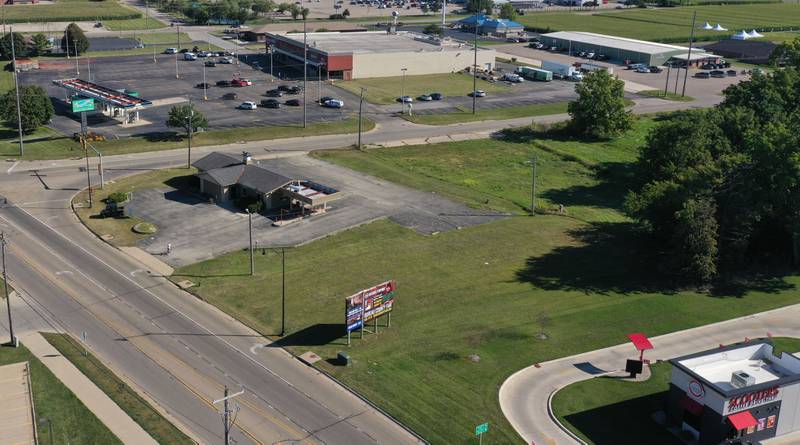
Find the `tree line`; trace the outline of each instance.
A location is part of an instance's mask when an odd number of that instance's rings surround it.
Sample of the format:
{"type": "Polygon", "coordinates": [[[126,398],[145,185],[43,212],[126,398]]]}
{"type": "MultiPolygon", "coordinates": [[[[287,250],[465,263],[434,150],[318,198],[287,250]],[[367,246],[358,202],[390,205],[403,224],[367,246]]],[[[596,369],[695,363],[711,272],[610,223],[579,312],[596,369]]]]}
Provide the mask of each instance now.
{"type": "MultiPolygon", "coordinates": [[[[26,36],[20,33],[6,33],[0,40],[0,55],[4,60],[12,60],[12,48],[14,55],[18,58],[25,58],[29,57],[42,56],[48,53],[50,49],[50,43],[47,37],[42,33],[38,33],[31,36],[26,36]]],[[[89,49],[90,43],[88,39],[78,25],[71,23],[66,29],[61,38],[60,45],[63,51],[73,56],[82,54],[89,49]]]]}

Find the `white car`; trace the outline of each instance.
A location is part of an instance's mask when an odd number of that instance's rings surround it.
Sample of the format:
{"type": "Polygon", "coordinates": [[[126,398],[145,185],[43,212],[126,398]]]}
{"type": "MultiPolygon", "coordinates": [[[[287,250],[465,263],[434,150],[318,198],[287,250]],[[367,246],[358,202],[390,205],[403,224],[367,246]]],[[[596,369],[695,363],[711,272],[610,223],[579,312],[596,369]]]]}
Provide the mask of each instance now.
{"type": "Polygon", "coordinates": [[[484,97],[486,96],[486,92],[482,90],[477,90],[468,94],[471,97],[484,97]]]}
{"type": "Polygon", "coordinates": [[[189,52],[185,53],[184,54],[184,60],[191,61],[195,60],[197,59],[197,55],[193,53],[189,52]]]}
{"type": "Polygon", "coordinates": [[[233,63],[233,59],[230,57],[224,57],[218,60],[219,65],[220,64],[231,64],[233,63]]]}
{"type": "Polygon", "coordinates": [[[523,82],[523,78],[520,75],[511,73],[508,73],[504,75],[503,80],[510,82],[517,83],[523,82]]]}
{"type": "Polygon", "coordinates": [[[402,96],[398,98],[397,101],[403,103],[411,103],[413,102],[413,98],[409,96],[402,96]]]}
{"type": "Polygon", "coordinates": [[[246,102],[241,103],[238,108],[244,110],[256,110],[258,105],[254,102],[250,101],[244,101],[246,102]]]}
{"type": "Polygon", "coordinates": [[[342,100],[334,99],[329,99],[323,103],[323,106],[329,108],[335,108],[339,109],[344,107],[344,103],[342,100]]]}
{"type": "Polygon", "coordinates": [[[583,73],[577,72],[576,72],[569,77],[569,80],[576,82],[581,82],[584,78],[584,77],[583,73]]]}
{"type": "Polygon", "coordinates": [[[167,48],[164,50],[164,54],[176,54],[178,51],[178,49],[176,48],[167,48]]]}

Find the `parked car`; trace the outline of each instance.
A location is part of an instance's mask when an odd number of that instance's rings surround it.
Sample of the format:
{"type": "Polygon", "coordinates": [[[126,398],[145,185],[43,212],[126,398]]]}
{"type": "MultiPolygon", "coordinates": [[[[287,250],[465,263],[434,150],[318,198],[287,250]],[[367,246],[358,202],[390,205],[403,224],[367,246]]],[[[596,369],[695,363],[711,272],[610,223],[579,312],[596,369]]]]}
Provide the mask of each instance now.
{"type": "Polygon", "coordinates": [[[298,86],[291,86],[284,90],[287,94],[289,94],[294,95],[302,92],[302,88],[298,86]]]}
{"type": "Polygon", "coordinates": [[[473,97],[484,97],[486,96],[486,92],[482,90],[475,90],[477,91],[470,92],[468,95],[468,96],[473,97]]]}
{"type": "Polygon", "coordinates": [[[579,82],[583,81],[584,77],[583,73],[579,72],[576,72],[574,73],[568,77],[568,80],[575,82],[579,82]]]}
{"type": "Polygon", "coordinates": [[[204,65],[207,67],[216,67],[217,63],[215,61],[211,60],[208,60],[204,62],[204,65]]]}
{"type": "Polygon", "coordinates": [[[710,76],[716,78],[722,78],[726,77],[726,75],[724,71],[720,70],[714,70],[710,72],[710,76]]]}
{"type": "Polygon", "coordinates": [[[265,99],[260,101],[260,105],[265,108],[280,108],[281,104],[278,100],[274,99],[265,99]]]}
{"type": "Polygon", "coordinates": [[[319,99],[319,104],[321,105],[325,103],[327,101],[335,99],[329,96],[324,96],[319,99]]]}
{"type": "Polygon", "coordinates": [[[291,106],[300,106],[302,105],[302,101],[298,99],[290,99],[285,102],[286,105],[291,106]]]}
{"type": "Polygon", "coordinates": [[[186,52],[185,54],[184,52],[184,60],[191,61],[196,60],[197,58],[196,54],[190,52],[186,52]]]}
{"type": "Polygon", "coordinates": [[[594,59],[595,57],[595,53],[593,52],[589,52],[586,54],[586,58],[590,59],[594,59]]]}
{"type": "Polygon", "coordinates": [[[284,94],[284,92],[278,89],[272,89],[266,91],[266,96],[269,97],[282,97],[284,94]]]}
{"type": "Polygon", "coordinates": [[[222,96],[222,99],[227,100],[234,100],[238,98],[238,94],[231,92],[232,93],[227,93],[222,96]]]}
{"type": "Polygon", "coordinates": [[[189,51],[189,49],[187,48],[183,48],[178,51],[178,52],[182,54],[188,53],[189,51]]]}
{"type": "Polygon", "coordinates": [[[250,101],[246,101],[241,103],[238,107],[239,109],[248,110],[256,110],[257,106],[255,102],[250,101]]]}
{"type": "Polygon", "coordinates": [[[341,100],[335,99],[331,99],[326,101],[323,103],[323,107],[340,109],[344,107],[344,102],[341,100]]]}
{"type": "Polygon", "coordinates": [[[634,64],[630,64],[626,66],[626,69],[629,70],[635,70],[641,67],[645,67],[647,66],[641,63],[636,63],[634,64]]]}
{"type": "Polygon", "coordinates": [[[649,70],[651,73],[659,73],[663,72],[663,69],[661,67],[655,66],[651,66],[650,65],[649,70]]]}
{"type": "Polygon", "coordinates": [[[401,96],[396,99],[397,102],[406,103],[411,103],[413,102],[413,98],[409,96],[401,96]]]}
{"type": "Polygon", "coordinates": [[[218,63],[221,64],[232,64],[233,62],[232,58],[228,57],[225,57],[218,59],[218,63]]]}
{"type": "Polygon", "coordinates": [[[220,81],[216,81],[216,86],[221,87],[227,87],[231,86],[231,82],[227,80],[218,80],[220,81]]]}
{"type": "Polygon", "coordinates": [[[201,89],[207,89],[211,87],[210,84],[206,83],[199,83],[194,87],[201,89]]]}
{"type": "Polygon", "coordinates": [[[427,94],[423,94],[417,97],[419,98],[416,98],[420,101],[431,101],[433,100],[431,95],[427,94]]]}
{"type": "Polygon", "coordinates": [[[209,53],[205,51],[199,51],[197,54],[197,56],[201,58],[205,58],[209,57],[209,53]]]}
{"type": "Polygon", "coordinates": [[[694,76],[695,78],[706,79],[710,78],[710,73],[705,71],[701,71],[694,74],[694,76]]]}
{"type": "Polygon", "coordinates": [[[503,76],[503,80],[510,82],[517,83],[523,82],[523,78],[520,75],[512,73],[508,73],[503,76]]]}
{"type": "Polygon", "coordinates": [[[651,72],[648,66],[640,66],[635,69],[635,72],[640,73],[649,73],[651,72]]]}
{"type": "Polygon", "coordinates": [[[727,76],[732,77],[736,77],[737,75],[737,71],[735,70],[727,70],[726,72],[727,76]]]}
{"type": "Polygon", "coordinates": [[[253,85],[252,81],[249,80],[244,78],[239,78],[237,79],[233,79],[231,82],[231,86],[238,87],[242,87],[249,86],[253,85]]]}
{"type": "Polygon", "coordinates": [[[440,100],[444,99],[445,96],[441,93],[434,92],[436,93],[431,93],[430,95],[433,100],[440,100]]]}
{"type": "Polygon", "coordinates": [[[178,51],[178,49],[176,48],[166,48],[163,53],[166,54],[176,54],[178,51]]]}

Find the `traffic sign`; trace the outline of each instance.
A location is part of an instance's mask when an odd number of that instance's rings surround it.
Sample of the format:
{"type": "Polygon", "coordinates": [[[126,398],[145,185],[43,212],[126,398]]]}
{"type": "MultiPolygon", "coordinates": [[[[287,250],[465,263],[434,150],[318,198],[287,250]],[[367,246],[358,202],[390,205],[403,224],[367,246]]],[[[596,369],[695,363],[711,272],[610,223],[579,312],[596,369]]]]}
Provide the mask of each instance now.
{"type": "Polygon", "coordinates": [[[91,111],[95,110],[95,104],[93,98],[72,98],[72,112],[75,113],[91,111]]]}
{"type": "Polygon", "coordinates": [[[487,422],[476,426],[475,431],[475,436],[479,436],[489,431],[489,423],[487,422]]]}

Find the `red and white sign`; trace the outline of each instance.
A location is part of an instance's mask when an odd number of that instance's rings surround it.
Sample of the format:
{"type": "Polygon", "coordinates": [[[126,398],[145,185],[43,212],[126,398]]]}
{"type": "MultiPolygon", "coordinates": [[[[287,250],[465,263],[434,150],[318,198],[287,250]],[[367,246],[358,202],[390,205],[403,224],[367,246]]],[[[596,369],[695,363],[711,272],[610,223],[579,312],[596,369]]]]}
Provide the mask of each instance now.
{"type": "Polygon", "coordinates": [[[701,382],[694,379],[689,381],[688,387],[689,391],[694,397],[699,398],[703,398],[705,394],[705,389],[701,382]]]}
{"type": "Polygon", "coordinates": [[[753,392],[731,398],[728,402],[727,412],[728,413],[745,409],[772,401],[778,397],[779,393],[779,388],[778,386],[767,389],[753,392]]]}

